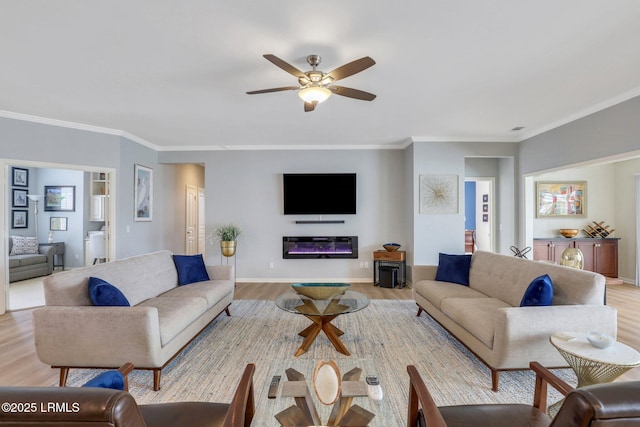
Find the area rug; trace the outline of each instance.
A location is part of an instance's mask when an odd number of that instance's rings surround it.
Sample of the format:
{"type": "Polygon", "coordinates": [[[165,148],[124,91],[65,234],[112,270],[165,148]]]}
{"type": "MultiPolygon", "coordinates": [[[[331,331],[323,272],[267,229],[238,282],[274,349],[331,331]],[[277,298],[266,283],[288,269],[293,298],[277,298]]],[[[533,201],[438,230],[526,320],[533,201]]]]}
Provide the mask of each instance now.
{"type": "MultiPolygon", "coordinates": [[[[341,337],[352,356],[342,355],[335,350],[324,334],[320,334],[307,353],[295,359],[294,354],[303,340],[296,334],[310,324],[304,316],[287,313],[277,308],[272,301],[256,300],[237,300],[230,306],[231,316],[223,314],[162,371],[161,391],[152,391],[152,373],[148,371],[134,371],[130,376],[130,391],[139,403],[150,403],[187,400],[229,402],[246,363],[256,363],[254,379],[257,415],[267,411],[267,390],[275,361],[309,361],[309,367],[317,360],[334,360],[338,363],[361,359],[373,360],[392,414],[386,414],[385,420],[385,427],[406,425],[406,419],[409,384],[406,367],[411,364],[416,366],[439,405],[482,403],[532,403],[535,375],[529,371],[502,372],[500,376],[500,392],[491,391],[490,371],[426,314],[416,318],[416,306],[414,300],[372,300],[367,309],[339,317],[332,322],[346,333],[341,337]]],[[[69,375],[69,385],[80,385],[98,372],[94,370],[72,370],[69,375]]],[[[277,422],[269,415],[258,417],[252,426],[278,426],[277,422]]],[[[554,370],[569,384],[575,385],[575,377],[569,369],[554,370]]],[[[556,401],[560,396],[550,392],[549,401],[556,401]]]]}

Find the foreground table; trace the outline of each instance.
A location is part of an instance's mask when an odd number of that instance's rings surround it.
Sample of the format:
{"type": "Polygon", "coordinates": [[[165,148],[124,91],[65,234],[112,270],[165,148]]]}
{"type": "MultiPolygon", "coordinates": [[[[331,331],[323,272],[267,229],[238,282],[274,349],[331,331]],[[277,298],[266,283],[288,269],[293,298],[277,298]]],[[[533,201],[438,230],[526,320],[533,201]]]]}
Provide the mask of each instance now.
{"type": "Polygon", "coordinates": [[[351,355],[339,337],[345,333],[330,322],[340,315],[355,312],[363,309],[369,305],[369,297],[359,292],[347,290],[345,293],[326,300],[316,300],[303,296],[292,291],[280,295],[275,301],[276,306],[289,313],[300,314],[310,319],[313,323],[298,334],[304,338],[302,345],[296,352],[295,357],[307,352],[310,346],[315,340],[320,332],[323,331],[336,350],[345,355],[351,355]]]}
{"type": "Polygon", "coordinates": [[[634,349],[619,342],[613,343],[609,348],[601,349],[593,346],[587,341],[585,333],[571,332],[563,332],[550,336],[550,342],[560,353],[575,372],[578,380],[577,387],[606,382],[611,382],[630,369],[640,366],[640,353],[634,349]]]}

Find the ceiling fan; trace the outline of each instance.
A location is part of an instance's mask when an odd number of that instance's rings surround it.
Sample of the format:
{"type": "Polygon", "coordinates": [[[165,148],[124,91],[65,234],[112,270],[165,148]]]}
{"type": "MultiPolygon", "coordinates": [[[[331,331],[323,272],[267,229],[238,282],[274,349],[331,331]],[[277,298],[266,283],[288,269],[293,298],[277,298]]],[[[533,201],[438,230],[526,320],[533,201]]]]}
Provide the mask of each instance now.
{"type": "Polygon", "coordinates": [[[376,98],[376,95],[363,91],[333,84],[337,80],[343,79],[362,71],[374,65],[375,61],[367,56],[341,66],[328,73],[316,69],[322,60],[319,55],[307,55],[307,61],[313,70],[304,72],[272,54],[266,54],[262,56],[298,79],[299,86],[289,86],[246,92],[250,95],[282,91],[297,90],[300,98],[304,100],[304,112],[314,111],[316,105],[326,100],[331,94],[335,94],[360,100],[371,101],[376,98]]]}

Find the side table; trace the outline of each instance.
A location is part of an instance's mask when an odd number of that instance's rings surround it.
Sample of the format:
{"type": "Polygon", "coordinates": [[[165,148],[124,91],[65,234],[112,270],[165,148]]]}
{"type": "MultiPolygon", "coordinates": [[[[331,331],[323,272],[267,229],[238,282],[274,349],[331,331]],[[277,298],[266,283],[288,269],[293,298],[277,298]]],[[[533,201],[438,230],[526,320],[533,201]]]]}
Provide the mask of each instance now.
{"type": "Polygon", "coordinates": [[[53,266],[55,270],[56,267],[61,267],[64,271],[64,262],[65,242],[49,242],[47,243],[39,243],[39,247],[48,246],[52,246],[55,248],[54,257],[54,262],[53,266]]]}
{"type": "Polygon", "coordinates": [[[578,380],[577,387],[606,382],[611,382],[630,369],[640,366],[640,353],[627,345],[617,342],[605,349],[596,348],[589,343],[584,333],[572,332],[562,332],[550,336],[550,342],[560,353],[575,372],[578,380]]]}
{"type": "MultiPolygon", "coordinates": [[[[379,269],[382,267],[390,267],[398,270],[397,279],[397,283],[400,288],[406,287],[406,251],[397,251],[391,252],[384,250],[378,250],[373,252],[373,282],[374,286],[380,286],[380,276],[379,269]]],[[[391,286],[395,288],[395,283],[391,286]]]]}

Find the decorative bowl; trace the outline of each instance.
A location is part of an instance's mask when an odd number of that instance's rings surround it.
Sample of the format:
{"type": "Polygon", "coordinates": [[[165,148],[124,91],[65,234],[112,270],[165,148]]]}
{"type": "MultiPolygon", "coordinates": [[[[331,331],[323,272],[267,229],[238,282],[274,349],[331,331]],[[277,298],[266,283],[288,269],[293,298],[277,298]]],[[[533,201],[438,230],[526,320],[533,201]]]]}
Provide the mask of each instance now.
{"type": "Polygon", "coordinates": [[[560,229],[559,231],[561,235],[567,238],[572,238],[576,236],[579,232],[579,230],[577,229],[560,229]]]}
{"type": "Polygon", "coordinates": [[[292,288],[298,293],[311,299],[322,300],[329,299],[345,292],[351,285],[347,283],[298,283],[292,284],[292,288]]]}
{"type": "Polygon", "coordinates": [[[610,347],[616,340],[611,336],[599,333],[600,332],[591,331],[586,334],[587,339],[591,345],[598,348],[603,349],[610,347]]]}
{"type": "Polygon", "coordinates": [[[387,243],[382,246],[388,251],[391,252],[397,251],[401,246],[400,244],[394,243],[387,243]]]}

